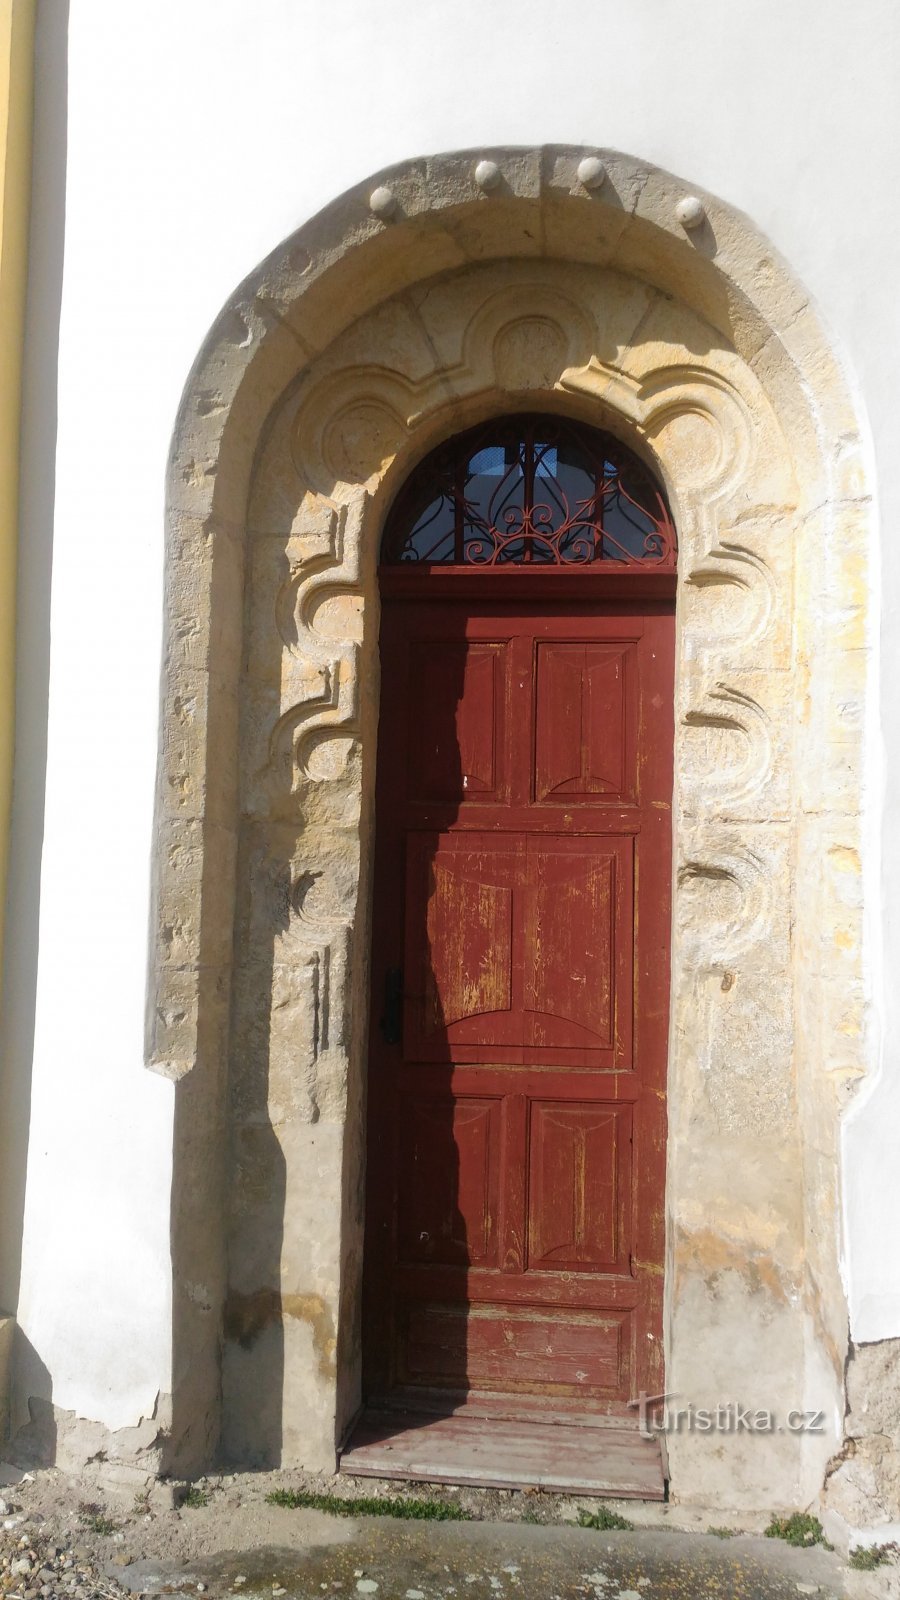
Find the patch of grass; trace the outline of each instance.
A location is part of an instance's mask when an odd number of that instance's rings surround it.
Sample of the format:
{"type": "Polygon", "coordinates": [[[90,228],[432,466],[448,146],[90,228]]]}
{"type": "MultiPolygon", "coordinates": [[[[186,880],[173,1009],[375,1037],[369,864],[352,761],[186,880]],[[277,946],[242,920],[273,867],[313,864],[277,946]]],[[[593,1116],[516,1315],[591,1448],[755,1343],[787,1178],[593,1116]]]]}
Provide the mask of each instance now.
{"type": "Polygon", "coordinates": [[[312,1509],[339,1516],[383,1516],[409,1520],[468,1521],[473,1520],[468,1513],[453,1503],[425,1499],[381,1497],[340,1497],[306,1491],[279,1489],[266,1495],[266,1503],[290,1509],[312,1509]]]}
{"type": "Polygon", "coordinates": [[[533,1509],[528,1508],[522,1513],[521,1522],[528,1524],[539,1524],[541,1520],[533,1509]]]}
{"type": "Polygon", "coordinates": [[[79,1515],[82,1526],[101,1536],[110,1536],[118,1530],[118,1524],[104,1514],[102,1509],[98,1504],[89,1502],[80,1502],[79,1507],[79,1515]]]}
{"type": "Polygon", "coordinates": [[[808,1547],[818,1544],[827,1546],[822,1525],[818,1518],[808,1513],[795,1512],[786,1518],[773,1517],[769,1525],[764,1531],[766,1537],[780,1539],[793,1546],[808,1547]]]}
{"type": "Polygon", "coordinates": [[[707,1534],[720,1539],[729,1539],[736,1536],[736,1530],[728,1527],[720,1526],[709,1526],[707,1529],[707,1534]]]}
{"type": "Polygon", "coordinates": [[[889,1559],[894,1547],[887,1545],[876,1545],[874,1546],[859,1546],[852,1551],[849,1556],[849,1566],[857,1570],[870,1571],[886,1563],[889,1559]]]}
{"type": "Polygon", "coordinates": [[[604,1505],[600,1505],[595,1511],[579,1510],[577,1524],[581,1527],[604,1531],[615,1530],[632,1531],[634,1527],[633,1523],[604,1505]]]}
{"type": "Polygon", "coordinates": [[[181,1498],[180,1505],[195,1509],[199,1509],[208,1505],[210,1497],[208,1493],[196,1485],[191,1485],[181,1498]]]}

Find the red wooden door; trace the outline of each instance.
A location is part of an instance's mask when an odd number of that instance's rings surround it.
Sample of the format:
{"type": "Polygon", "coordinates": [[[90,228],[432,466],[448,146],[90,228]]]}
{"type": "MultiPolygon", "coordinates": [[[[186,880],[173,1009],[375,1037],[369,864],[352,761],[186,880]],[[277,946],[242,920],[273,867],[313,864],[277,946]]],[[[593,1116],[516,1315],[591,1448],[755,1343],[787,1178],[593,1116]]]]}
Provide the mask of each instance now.
{"type": "Polygon", "coordinates": [[[662,1388],[661,1327],[671,848],[673,616],[668,604],[540,604],[386,598],[383,608],[368,1163],[366,1381],[370,1399],[501,1394],[529,1407],[544,1400],[616,1413],[639,1391],[662,1388]]]}

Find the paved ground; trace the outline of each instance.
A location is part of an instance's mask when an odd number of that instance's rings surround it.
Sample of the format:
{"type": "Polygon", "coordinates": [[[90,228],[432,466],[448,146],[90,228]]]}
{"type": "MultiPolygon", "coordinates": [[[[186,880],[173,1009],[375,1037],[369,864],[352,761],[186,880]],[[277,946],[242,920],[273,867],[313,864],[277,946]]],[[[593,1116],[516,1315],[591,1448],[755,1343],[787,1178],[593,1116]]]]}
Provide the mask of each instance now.
{"type": "Polygon", "coordinates": [[[130,1600],[131,1596],[177,1593],[215,1600],[365,1600],[671,1600],[792,1600],[814,1594],[822,1600],[892,1600],[900,1595],[900,1566],[891,1564],[874,1573],[854,1572],[834,1551],[795,1548],[760,1536],[764,1514],[727,1539],[699,1531],[715,1520],[713,1513],[679,1511],[679,1507],[621,1504],[616,1509],[640,1525],[631,1531],[604,1532],[576,1526],[579,1504],[596,1509],[596,1503],[541,1494],[455,1490],[270,1474],[206,1479],[183,1498],[188,1487],[116,1480],[109,1464],[76,1480],[52,1469],[24,1476],[0,1489],[0,1600],[130,1600]],[[472,1521],[399,1521],[380,1516],[346,1517],[273,1505],[266,1497],[278,1486],[342,1497],[357,1494],[411,1498],[425,1494],[465,1512],[472,1521]]]}
{"type": "Polygon", "coordinates": [[[840,1564],[826,1554],[791,1550],[752,1538],[723,1541],[711,1537],[665,1533],[598,1533],[583,1529],[502,1524],[390,1524],[368,1518],[354,1525],[351,1540],[336,1546],[316,1545],[304,1552],[273,1548],[191,1564],[190,1570],[147,1562],[123,1570],[120,1581],[136,1592],[177,1582],[204,1583],[209,1595],[240,1594],[322,1600],[320,1596],[373,1597],[377,1600],[443,1600],[453,1596],[481,1600],[686,1600],[798,1600],[798,1594],[818,1594],[824,1599],[845,1594],[840,1564]]]}

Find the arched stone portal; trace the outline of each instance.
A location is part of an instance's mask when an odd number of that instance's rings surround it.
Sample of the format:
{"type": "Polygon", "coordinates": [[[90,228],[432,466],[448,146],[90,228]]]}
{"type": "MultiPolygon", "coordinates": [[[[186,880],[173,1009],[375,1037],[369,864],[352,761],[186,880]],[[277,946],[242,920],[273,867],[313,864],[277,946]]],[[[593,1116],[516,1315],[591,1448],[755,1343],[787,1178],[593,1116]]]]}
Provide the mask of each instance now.
{"type": "Polygon", "coordinates": [[[689,231],[677,220],[684,184],[635,160],[604,152],[605,181],[587,189],[578,176],[584,150],[491,151],[502,179],[488,194],[477,189],[472,153],[410,163],[369,181],[303,228],[242,285],[209,336],[185,391],[170,467],[167,613],[149,1064],[178,1080],[173,1191],[174,1419],[171,1465],[186,1470],[211,1459],[219,1433],[232,1460],[333,1467],[335,1446],[359,1404],[359,1338],[373,762],[378,709],[376,556],[386,509],[408,470],[436,443],[488,416],[523,409],[559,412],[610,428],[656,462],[679,530],[675,839],[666,1306],[667,1386],[684,1406],[736,1402],[776,1413],[822,1412],[816,1431],[669,1436],[671,1476],[678,1497],[736,1505],[808,1504],[840,1439],[846,1313],[838,1269],[837,1123],[842,1090],[865,1070],[859,863],[866,616],[867,501],[858,425],[840,370],[803,291],[745,220],[711,197],[689,231]],[[377,186],[395,202],[383,221],[368,205],[377,186]]]}

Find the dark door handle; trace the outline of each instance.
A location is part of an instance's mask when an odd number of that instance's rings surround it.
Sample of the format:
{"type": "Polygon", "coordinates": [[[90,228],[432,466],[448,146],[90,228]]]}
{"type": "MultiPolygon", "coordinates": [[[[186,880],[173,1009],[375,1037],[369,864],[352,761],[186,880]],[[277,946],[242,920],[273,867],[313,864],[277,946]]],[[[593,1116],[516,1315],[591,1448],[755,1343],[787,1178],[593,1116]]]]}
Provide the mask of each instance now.
{"type": "Polygon", "coordinates": [[[385,976],[384,1009],[380,1024],[383,1037],[387,1044],[398,1044],[402,1041],[403,972],[398,966],[387,970],[385,976]]]}

